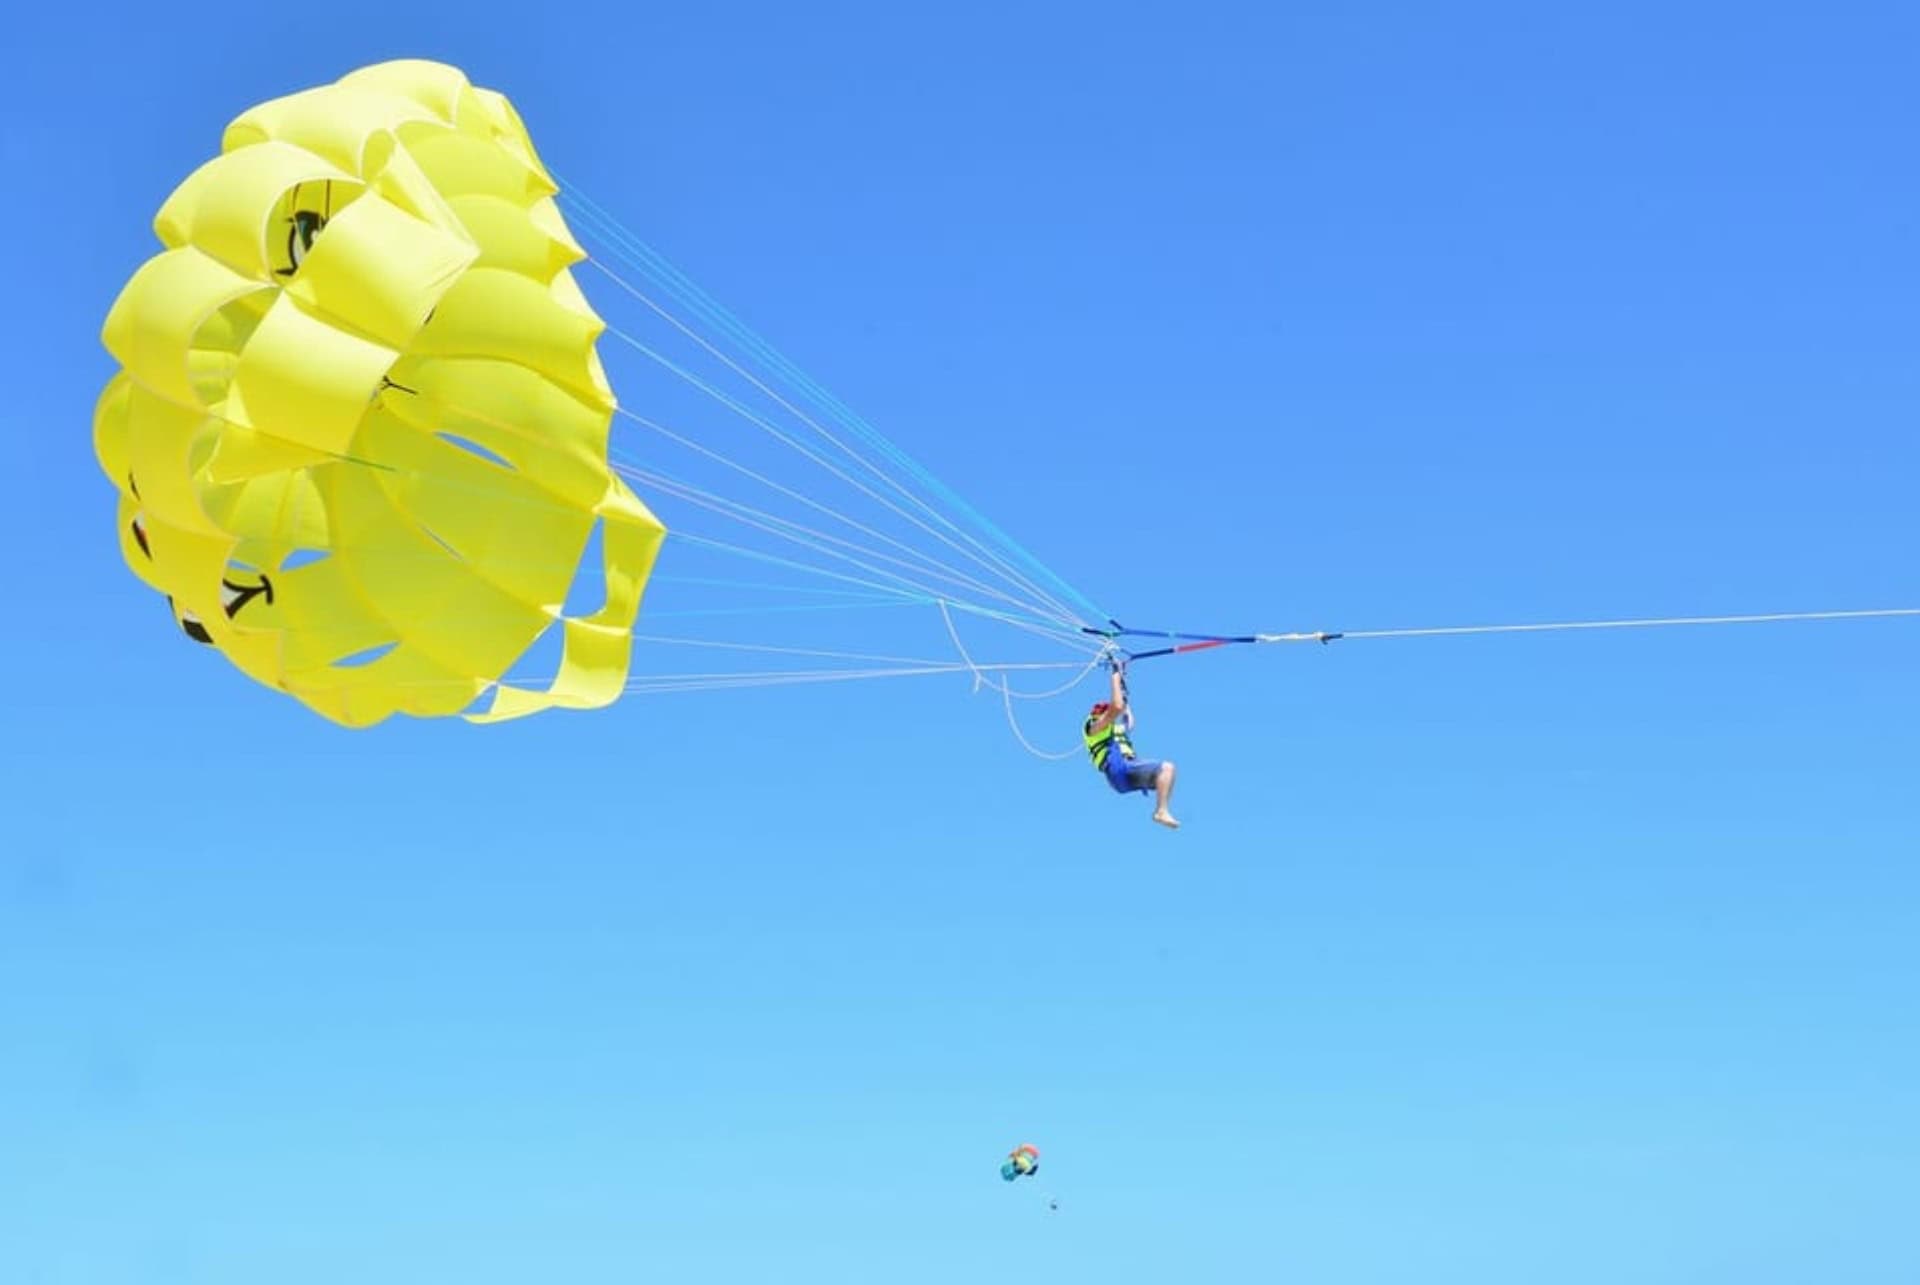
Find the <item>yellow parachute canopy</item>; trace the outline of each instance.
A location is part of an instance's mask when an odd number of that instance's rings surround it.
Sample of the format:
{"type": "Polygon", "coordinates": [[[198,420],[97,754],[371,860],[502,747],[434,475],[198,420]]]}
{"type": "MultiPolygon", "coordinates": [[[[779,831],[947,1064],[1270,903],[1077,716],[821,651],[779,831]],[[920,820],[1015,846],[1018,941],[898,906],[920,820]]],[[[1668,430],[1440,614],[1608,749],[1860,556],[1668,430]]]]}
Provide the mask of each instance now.
{"type": "Polygon", "coordinates": [[[607,466],[607,435],[616,404],[594,346],[603,326],[568,272],[584,256],[552,199],[557,190],[508,100],[439,63],[401,60],[364,68],[332,84],[254,106],[227,128],[220,155],[197,170],[168,198],[154,225],[165,249],[136,271],[109,313],[102,339],[120,366],[95,410],[95,449],[119,490],[122,553],[138,577],[168,597],[179,626],[251,675],[343,725],[367,726],[398,712],[431,717],[467,712],[491,688],[481,721],[611,703],[625,686],[633,622],[665,528],[607,466]],[[509,668],[557,622],[563,631],[559,673],[532,689],[503,682],[509,668]],[[567,616],[563,608],[598,524],[605,602],[587,615],[567,616]]]}

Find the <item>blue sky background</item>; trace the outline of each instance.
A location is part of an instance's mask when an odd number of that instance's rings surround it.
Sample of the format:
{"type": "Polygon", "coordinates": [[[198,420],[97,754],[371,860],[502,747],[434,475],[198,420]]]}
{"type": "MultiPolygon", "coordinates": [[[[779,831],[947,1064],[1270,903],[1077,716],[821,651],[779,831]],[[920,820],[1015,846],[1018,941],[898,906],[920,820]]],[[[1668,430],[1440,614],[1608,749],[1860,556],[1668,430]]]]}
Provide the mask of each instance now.
{"type": "MultiPolygon", "coordinates": [[[[1918,605],[1920,183],[1911,163],[1920,23],[1910,6],[1128,5],[504,6],[40,13],[22,24],[7,94],[6,352],[15,466],[0,517],[10,597],[6,855],[0,859],[0,1279],[25,1285],[583,1281],[1293,1280],[1340,1283],[1912,1281],[1911,1158],[1920,1147],[1919,621],[1241,649],[1140,666],[1141,748],[1180,760],[1183,832],[1165,835],[1078,764],[1037,763],[963,679],[662,697],[493,728],[404,722],[344,733],[184,642],[118,560],[111,493],[88,444],[105,309],[152,243],[150,216],[244,106],[389,56],[437,56],[512,96],[546,158],[1109,610],[1173,628],[1292,629],[1918,605]],[[1044,1149],[1040,1179],[1008,1189],[994,1167],[1016,1141],[1044,1149]]],[[[1032,730],[1070,744],[1071,700],[1032,730]]]]}

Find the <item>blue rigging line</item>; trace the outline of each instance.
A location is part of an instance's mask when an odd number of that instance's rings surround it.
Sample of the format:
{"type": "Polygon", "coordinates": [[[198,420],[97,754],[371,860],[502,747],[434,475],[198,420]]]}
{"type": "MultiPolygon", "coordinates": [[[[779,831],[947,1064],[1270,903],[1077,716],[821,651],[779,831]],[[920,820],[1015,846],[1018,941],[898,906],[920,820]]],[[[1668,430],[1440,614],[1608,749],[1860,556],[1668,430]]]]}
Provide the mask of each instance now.
{"type": "Polygon", "coordinates": [[[573,206],[585,224],[610,240],[621,258],[646,274],[710,324],[726,334],[780,378],[971,521],[1000,547],[1100,620],[1107,616],[1100,608],[1007,533],[764,340],[599,205],[563,182],[560,200],[573,206]]]}

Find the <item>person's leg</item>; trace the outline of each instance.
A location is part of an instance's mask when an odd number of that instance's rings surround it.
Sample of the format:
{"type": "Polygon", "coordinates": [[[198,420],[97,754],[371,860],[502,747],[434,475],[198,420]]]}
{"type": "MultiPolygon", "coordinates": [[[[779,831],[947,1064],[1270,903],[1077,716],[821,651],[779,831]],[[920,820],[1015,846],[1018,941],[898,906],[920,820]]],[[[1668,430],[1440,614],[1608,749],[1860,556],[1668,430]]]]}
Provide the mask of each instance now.
{"type": "Polygon", "coordinates": [[[1180,823],[1170,813],[1169,806],[1175,780],[1175,765],[1171,760],[1161,763],[1155,779],[1156,806],[1153,815],[1153,820],[1168,827],[1177,829],[1180,823]]]}

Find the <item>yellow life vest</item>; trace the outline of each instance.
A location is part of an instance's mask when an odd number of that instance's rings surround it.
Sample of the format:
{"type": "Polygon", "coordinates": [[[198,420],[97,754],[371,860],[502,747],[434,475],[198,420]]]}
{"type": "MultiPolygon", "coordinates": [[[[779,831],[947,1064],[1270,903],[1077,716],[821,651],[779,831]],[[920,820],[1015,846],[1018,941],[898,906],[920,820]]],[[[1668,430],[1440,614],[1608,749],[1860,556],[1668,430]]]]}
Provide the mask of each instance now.
{"type": "Polygon", "coordinates": [[[1083,739],[1094,767],[1104,773],[1111,750],[1117,745],[1122,757],[1130,761],[1136,756],[1126,733],[1121,726],[1122,719],[1116,718],[1098,733],[1091,730],[1096,719],[1089,718],[1083,726],[1083,739]]]}

